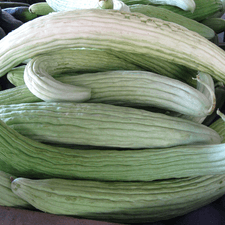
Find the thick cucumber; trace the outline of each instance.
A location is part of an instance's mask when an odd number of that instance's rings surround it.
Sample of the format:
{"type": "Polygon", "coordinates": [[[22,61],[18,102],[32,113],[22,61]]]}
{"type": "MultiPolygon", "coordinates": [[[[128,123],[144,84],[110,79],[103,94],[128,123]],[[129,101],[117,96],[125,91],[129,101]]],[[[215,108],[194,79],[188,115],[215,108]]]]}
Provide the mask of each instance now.
{"type": "Polygon", "coordinates": [[[87,145],[116,147],[123,148],[144,148],[165,147],[188,144],[200,143],[220,143],[220,137],[216,132],[206,126],[180,118],[172,117],[166,115],[133,108],[117,106],[107,104],[87,103],[76,104],[70,103],[52,103],[40,102],[38,103],[32,103],[2,106],[0,108],[0,118],[10,126],[24,135],[36,140],[44,142],[50,142],[87,145]]]}
{"type": "Polygon", "coordinates": [[[18,178],[13,181],[11,185],[13,192],[40,210],[50,213],[64,215],[76,216],[84,218],[115,222],[124,224],[154,222],[160,220],[164,220],[182,215],[208,204],[222,196],[225,190],[225,175],[219,176],[207,176],[178,179],[156,181],[152,182],[105,182],[57,179],[33,180],[22,178],[18,178]]]}
{"type": "Polygon", "coordinates": [[[2,171],[0,171],[0,205],[2,206],[24,208],[34,208],[29,203],[25,201],[17,195],[12,192],[11,187],[11,179],[16,179],[16,177],[8,173],[6,173],[2,171]]]}
{"type": "MultiPolygon", "coordinates": [[[[27,65],[24,72],[24,79],[27,86],[31,92],[39,98],[45,101],[56,101],[55,89],[52,89],[52,86],[56,87],[60,85],[60,80],[62,84],[78,85],[80,87],[86,87],[91,89],[91,97],[87,102],[99,103],[103,103],[126,106],[140,107],[157,107],[187,115],[201,117],[209,115],[214,109],[215,100],[214,97],[214,85],[212,90],[206,90],[211,92],[210,96],[206,96],[196,89],[182,82],[155,73],[144,71],[120,70],[95,73],[90,73],[72,76],[62,76],[56,80],[52,76],[67,70],[73,70],[72,67],[77,64],[70,63],[72,59],[67,61],[64,57],[60,58],[54,58],[54,62],[49,63],[48,56],[34,57],[27,65]],[[61,68],[54,65],[61,65],[66,65],[61,68]]],[[[199,77],[198,83],[202,82],[199,77]]],[[[72,101],[70,96],[70,101],[72,101]]]]}
{"type": "Polygon", "coordinates": [[[147,181],[163,179],[178,178],[191,176],[212,175],[224,174],[225,170],[224,150],[225,144],[209,145],[195,145],[181,146],[159,149],[147,149],[137,150],[131,149],[129,150],[97,148],[91,147],[85,149],[77,146],[77,147],[64,148],[43,144],[30,139],[23,136],[11,128],[1,121],[0,132],[0,169],[11,174],[13,171],[15,176],[24,176],[28,178],[53,178],[82,179],[112,181],[147,181]]]}
{"type": "Polygon", "coordinates": [[[88,47],[127,52],[131,52],[162,59],[171,62],[175,63],[210,74],[216,80],[224,81],[225,61],[225,54],[223,50],[200,35],[185,28],[177,24],[165,21],[155,18],[151,18],[139,13],[128,13],[111,10],[100,10],[95,9],[91,10],[80,10],[52,13],[28,22],[11,33],[4,38],[0,40],[0,76],[6,74],[9,70],[23,61],[36,55],[67,48],[75,48],[88,47]],[[15,42],[15,38],[20,41],[15,42]],[[59,28],[62,31],[58,33],[59,28]],[[83,26],[79,26],[82,22],[83,26]]]}

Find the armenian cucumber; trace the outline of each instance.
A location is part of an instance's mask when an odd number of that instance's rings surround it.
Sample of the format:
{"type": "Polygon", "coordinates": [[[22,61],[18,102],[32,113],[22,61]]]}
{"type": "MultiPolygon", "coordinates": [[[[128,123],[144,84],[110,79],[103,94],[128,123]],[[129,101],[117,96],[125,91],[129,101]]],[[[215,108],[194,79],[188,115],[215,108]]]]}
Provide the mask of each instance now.
{"type": "Polygon", "coordinates": [[[213,129],[218,133],[221,135],[222,139],[222,143],[225,143],[225,123],[222,118],[220,118],[218,119],[211,124],[210,125],[209,127],[213,129]]]}
{"type": "Polygon", "coordinates": [[[91,9],[89,10],[78,10],[62,12],[55,12],[28,22],[0,40],[0,75],[2,76],[14,67],[26,59],[31,58],[39,54],[55,51],[66,48],[97,48],[118,51],[138,53],[157,58],[182,65],[192,69],[201,71],[210,74],[216,80],[224,81],[225,61],[225,54],[223,50],[200,35],[177,24],[146,16],[139,13],[130,13],[120,12],[113,10],[105,10],[91,9]],[[58,33],[59,28],[62,31],[58,33]]]}
{"type": "MultiPolygon", "coordinates": [[[[146,71],[119,70],[94,73],[90,73],[72,76],[62,76],[59,79],[55,80],[52,76],[65,71],[73,71],[73,67],[77,65],[73,61],[73,58],[66,61],[64,57],[60,57],[52,59],[52,63],[49,63],[48,56],[37,56],[30,61],[25,68],[24,75],[24,80],[26,85],[33,94],[44,101],[57,101],[56,96],[55,89],[60,83],[64,84],[77,85],[81,87],[86,87],[91,89],[91,97],[87,102],[99,103],[103,103],[126,106],[145,106],[162,108],[168,110],[191,116],[203,117],[209,115],[214,110],[215,106],[214,85],[212,90],[207,86],[208,91],[210,95],[206,96],[196,89],[182,82],[154,73],[146,71]],[[61,67],[54,65],[62,65],[61,67]]],[[[198,83],[204,82],[199,78],[197,78],[198,83]]],[[[73,100],[70,95],[69,101],[73,100]]]]}
{"type": "Polygon", "coordinates": [[[36,2],[38,3],[31,4],[29,7],[29,12],[35,15],[40,16],[46,15],[52,12],[54,12],[54,10],[49,6],[47,2],[36,2]]]}
{"type": "Polygon", "coordinates": [[[25,84],[17,87],[14,87],[0,91],[0,105],[6,105],[23,103],[40,102],[41,100],[31,93],[28,88],[27,88],[25,84]]]}
{"type": "Polygon", "coordinates": [[[169,10],[151,5],[134,4],[136,5],[131,5],[130,8],[131,12],[137,12],[142,13],[150,17],[154,17],[159,18],[163,20],[173,22],[185,27],[188,29],[198,33],[204,37],[210,40],[214,38],[215,34],[213,29],[210,28],[210,27],[203,24],[194,20],[178,14],[169,10]]]}
{"type": "Polygon", "coordinates": [[[51,142],[84,145],[103,146],[125,148],[155,148],[198,143],[199,144],[220,143],[220,136],[213,130],[204,125],[183,119],[133,108],[97,103],[53,103],[39,102],[37,103],[28,103],[14,105],[0,106],[0,118],[20,133],[33,139],[44,142],[51,142]]]}
{"type": "Polygon", "coordinates": [[[130,5],[137,4],[141,4],[146,5],[150,4],[163,5],[170,5],[176,7],[185,11],[191,11],[189,12],[193,13],[196,7],[195,1],[193,0],[123,0],[124,3],[130,6],[130,5]]]}
{"type": "Polygon", "coordinates": [[[209,176],[195,177],[147,182],[108,182],[77,180],[55,179],[45,179],[33,180],[21,177],[14,180],[11,184],[13,192],[40,210],[48,213],[64,215],[75,216],[88,219],[101,220],[126,224],[139,223],[154,222],[168,219],[186,214],[210,203],[221,197],[225,191],[225,175],[218,176],[209,176]]]}
{"type": "Polygon", "coordinates": [[[21,208],[34,208],[29,203],[25,201],[17,195],[13,193],[11,187],[11,183],[12,179],[16,179],[16,177],[8,173],[6,173],[2,171],[0,171],[0,205],[3,206],[21,208]]]}
{"type": "Polygon", "coordinates": [[[36,179],[45,178],[85,179],[90,180],[119,181],[150,181],[154,180],[186,177],[191,176],[214,175],[224,174],[225,170],[225,160],[224,158],[225,144],[201,145],[186,145],[160,149],[128,149],[124,150],[120,149],[106,148],[89,146],[86,149],[78,146],[72,146],[69,148],[47,145],[33,140],[19,134],[16,130],[9,127],[4,122],[0,121],[0,169],[5,172],[10,173],[14,172],[14,176],[23,176],[36,179]]]}
{"type": "MultiPolygon", "coordinates": [[[[54,77],[56,77],[58,73],[76,74],[101,72],[105,71],[118,70],[144,70],[157,73],[171,78],[179,80],[190,85],[191,86],[196,87],[196,81],[192,78],[195,78],[198,72],[187,67],[163,60],[143,55],[144,54],[126,53],[115,51],[106,51],[99,49],[86,49],[65,49],[55,52],[53,52],[39,56],[37,56],[39,64],[48,65],[48,74],[55,74],[54,77]]],[[[13,82],[21,80],[20,85],[24,84],[22,68],[26,66],[24,64],[21,68],[20,66],[13,68],[8,72],[7,77],[13,82]],[[15,81],[13,81],[13,77],[15,77],[15,81]],[[17,76],[21,76],[20,78],[17,76]]]]}

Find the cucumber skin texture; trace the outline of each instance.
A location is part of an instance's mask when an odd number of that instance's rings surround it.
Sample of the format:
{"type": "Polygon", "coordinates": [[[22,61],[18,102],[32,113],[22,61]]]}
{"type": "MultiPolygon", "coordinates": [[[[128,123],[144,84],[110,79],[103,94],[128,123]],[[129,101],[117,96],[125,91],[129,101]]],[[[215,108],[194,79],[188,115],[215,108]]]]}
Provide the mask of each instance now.
{"type": "Polygon", "coordinates": [[[225,148],[224,144],[212,145],[195,145],[181,146],[159,149],[126,150],[105,148],[95,148],[90,146],[86,150],[79,147],[64,148],[43,144],[30,139],[23,136],[11,128],[0,120],[0,169],[8,173],[14,173],[15,176],[23,176],[29,178],[52,178],[83,179],[111,181],[149,181],[159,179],[166,179],[192,176],[213,175],[224,174],[225,169],[223,153],[225,148]]]}
{"type": "Polygon", "coordinates": [[[221,143],[225,143],[225,123],[222,118],[219,118],[210,125],[208,126],[213,129],[220,135],[221,135],[222,139],[221,143]]]}
{"type": "Polygon", "coordinates": [[[20,85],[22,86],[15,87],[8,89],[2,90],[0,93],[0,105],[5,105],[16,104],[25,103],[40,102],[41,100],[31,93],[28,88],[24,85],[20,85]]]}
{"type": "Polygon", "coordinates": [[[17,65],[26,59],[34,57],[35,55],[45,53],[54,50],[59,50],[66,47],[89,47],[115,50],[149,55],[186,66],[212,75],[216,80],[224,81],[225,59],[225,55],[224,51],[214,44],[196,33],[185,29],[181,26],[154,18],[149,18],[142,14],[118,12],[113,10],[96,10],[81,10],[52,13],[35,19],[24,24],[21,29],[17,29],[5,38],[1,39],[0,44],[1,49],[0,56],[1,65],[0,66],[0,75],[2,76],[7,73],[10,69],[17,65]],[[86,18],[92,19],[91,26],[87,21],[86,28],[82,27],[80,31],[76,26],[86,18]],[[56,25],[58,30],[61,23],[63,31],[59,35],[54,37],[55,41],[52,42],[53,31],[56,25]],[[88,32],[87,27],[91,28],[88,37],[91,37],[92,45],[88,38],[83,39],[82,31],[88,32]],[[21,43],[14,44],[15,36],[21,43]],[[78,23],[75,23],[70,16],[75,17],[78,23]],[[26,48],[21,48],[18,46],[23,46],[23,42],[26,43],[26,48]],[[143,34],[135,36],[140,30],[143,34]],[[143,41],[140,47],[140,41],[136,42],[141,38],[143,41]],[[125,31],[125,27],[129,27],[129,32],[125,31]],[[51,29],[44,28],[44,26],[51,26],[51,29]],[[154,35],[149,35],[152,28],[154,35]],[[170,43],[170,49],[165,43],[170,43]],[[40,32],[43,28],[47,32],[40,32]],[[61,20],[60,25],[56,20],[61,20]],[[71,34],[71,30],[77,31],[71,34]],[[20,33],[24,37],[20,39],[20,33]],[[9,48],[13,50],[9,54],[9,48]],[[4,42],[13,43],[9,45],[4,42]],[[185,39],[185,43],[180,40],[185,39]],[[103,37],[108,36],[107,40],[103,37]],[[179,42],[179,48],[176,46],[179,42]],[[110,28],[107,24],[111,24],[110,28]],[[105,23],[106,19],[109,22],[105,23]],[[98,26],[101,22],[101,27],[98,26]],[[108,34],[112,35],[110,38],[108,34]],[[26,35],[28,31],[29,35],[26,35]]]}
{"type": "Polygon", "coordinates": [[[138,4],[136,5],[131,5],[130,8],[131,12],[137,12],[142,13],[150,17],[154,17],[167,21],[176,23],[187,28],[188,29],[198,33],[204,37],[210,40],[214,38],[215,35],[214,30],[207,26],[194,20],[190,19],[186,17],[173,12],[169,10],[154,6],[150,5],[144,5],[138,4]]]}
{"type": "Polygon", "coordinates": [[[167,5],[155,5],[158,7],[167,9],[184,16],[188,18],[193,19],[200,22],[205,19],[210,18],[217,17],[221,17],[224,13],[225,8],[224,5],[224,0],[206,0],[208,1],[200,0],[195,0],[196,6],[195,10],[193,13],[186,11],[180,9],[176,7],[167,5]]]}
{"type": "Polygon", "coordinates": [[[164,148],[178,145],[193,144],[209,144],[221,142],[219,135],[213,130],[201,124],[175,117],[171,117],[166,115],[128,107],[124,107],[98,103],[83,103],[79,104],[67,103],[50,103],[40,102],[38,103],[32,103],[3,106],[0,106],[0,118],[10,126],[24,135],[33,139],[44,142],[73,144],[127,148],[139,149],[144,148],[164,148]]]}
{"type": "Polygon", "coordinates": [[[168,219],[185,214],[206,205],[222,196],[225,190],[224,180],[225,175],[219,176],[208,176],[196,177],[148,182],[102,182],[79,180],[51,179],[39,180],[32,180],[24,178],[20,178],[16,179],[12,182],[11,187],[14,193],[23,198],[40,210],[50,213],[63,215],[78,216],[82,218],[101,220],[112,222],[127,223],[135,223],[154,222],[168,219]]]}
{"type": "MultiPolygon", "coordinates": [[[[47,83],[47,79],[57,76],[56,80],[64,84],[74,85],[91,89],[91,98],[85,102],[103,103],[126,106],[140,107],[147,106],[157,107],[187,115],[200,117],[209,115],[213,103],[200,92],[192,87],[176,79],[172,79],[152,72],[136,70],[119,70],[81,74],[76,75],[70,74],[70,71],[76,71],[76,65],[72,54],[70,58],[67,54],[67,60],[63,57],[66,52],[66,50],[63,55],[57,55],[52,59],[52,55],[35,57],[28,63],[24,72],[24,80],[30,79],[27,86],[32,93],[41,99],[42,99],[43,94],[50,93],[47,83]],[[68,71],[68,75],[66,76],[66,71],[68,71]],[[58,67],[54,65],[60,65],[58,67]]],[[[12,70],[11,74],[13,74],[15,70],[12,70]]],[[[51,86],[53,81],[51,80],[51,86]]]]}
{"type": "Polygon", "coordinates": [[[11,187],[11,178],[14,179],[16,179],[16,177],[8,173],[3,172],[5,171],[0,171],[0,205],[3,206],[17,208],[34,209],[30,204],[22,199],[12,192],[11,187]]]}

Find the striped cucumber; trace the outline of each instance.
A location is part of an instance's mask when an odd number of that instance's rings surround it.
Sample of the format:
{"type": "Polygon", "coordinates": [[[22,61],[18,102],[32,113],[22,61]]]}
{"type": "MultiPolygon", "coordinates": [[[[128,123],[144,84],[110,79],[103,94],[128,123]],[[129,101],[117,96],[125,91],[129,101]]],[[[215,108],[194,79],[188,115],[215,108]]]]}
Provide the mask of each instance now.
{"type": "Polygon", "coordinates": [[[200,35],[185,28],[180,25],[154,18],[150,18],[140,13],[130,13],[120,12],[113,10],[101,10],[94,9],[90,10],[80,10],[52,13],[28,22],[0,40],[0,75],[2,76],[25,59],[34,57],[36,55],[67,48],[73,48],[88,47],[127,52],[131,52],[162,59],[185,66],[192,69],[201,71],[210,74],[215,79],[222,81],[224,80],[225,61],[225,54],[223,50],[200,35]],[[61,29],[60,35],[56,32],[61,29]],[[79,23],[83,24],[82,28],[79,23]],[[170,43],[169,47],[166,43],[170,43]],[[61,23],[56,22],[61,20],[61,23]]]}
{"type": "Polygon", "coordinates": [[[130,6],[130,5],[137,4],[142,4],[146,5],[150,4],[163,5],[170,5],[176,7],[185,11],[191,11],[189,12],[193,13],[196,7],[195,1],[193,0],[123,0],[124,3],[130,6]]]}
{"type": "Polygon", "coordinates": [[[143,148],[166,147],[178,145],[192,144],[196,143],[200,144],[207,143],[220,143],[220,136],[214,131],[206,126],[194,122],[179,118],[173,117],[158,113],[153,113],[148,111],[127,107],[116,106],[107,104],[89,103],[52,103],[41,102],[37,103],[28,103],[14,105],[0,106],[0,118],[13,128],[22,134],[36,140],[44,142],[50,142],[99,146],[106,146],[124,148],[143,148]]]}
{"type": "Polygon", "coordinates": [[[14,172],[15,176],[23,176],[36,179],[45,178],[83,179],[90,180],[115,181],[149,181],[163,179],[179,178],[192,176],[215,175],[224,175],[225,169],[225,160],[224,158],[225,144],[199,145],[186,145],[167,148],[145,149],[140,150],[130,149],[125,150],[90,146],[85,149],[80,146],[67,148],[48,145],[38,142],[21,135],[1,121],[0,132],[0,169],[8,173],[14,172]]]}
{"type": "MultiPolygon", "coordinates": [[[[87,102],[99,103],[103,103],[126,106],[146,106],[163,108],[167,110],[173,111],[190,116],[205,117],[214,111],[215,105],[214,87],[207,87],[207,91],[211,94],[206,96],[196,89],[182,82],[158,74],[145,71],[120,70],[95,73],[90,73],[72,76],[62,76],[56,80],[52,76],[59,74],[66,71],[73,71],[73,67],[77,65],[73,63],[73,59],[67,60],[63,57],[55,58],[51,59],[53,63],[49,63],[48,56],[40,56],[32,59],[25,68],[24,75],[24,80],[26,85],[33,94],[44,101],[57,101],[56,97],[59,93],[60,98],[61,92],[55,93],[55,88],[60,82],[64,84],[77,85],[81,87],[91,88],[91,98],[87,102]],[[61,68],[54,65],[62,65],[61,68]]],[[[199,84],[202,82],[200,78],[197,78],[199,84]]],[[[72,102],[72,97],[68,99],[72,102]]]]}
{"type": "Polygon", "coordinates": [[[165,180],[150,182],[105,182],[78,180],[54,179],[34,180],[23,178],[18,178],[13,181],[11,185],[13,192],[40,210],[48,213],[64,215],[76,216],[84,218],[114,222],[126,224],[139,223],[154,222],[168,219],[182,215],[192,211],[210,203],[221,197],[225,191],[225,175],[219,176],[210,176],[194,177],[179,179],[165,180]]]}
{"type": "Polygon", "coordinates": [[[136,5],[131,5],[130,8],[131,12],[137,12],[142,13],[150,17],[154,17],[159,18],[163,20],[173,22],[185,27],[188,29],[198,33],[204,37],[210,40],[214,38],[215,35],[214,30],[207,26],[201,23],[194,20],[178,14],[167,9],[161,8],[156,6],[150,5],[134,4],[136,5]]]}
{"type": "Polygon", "coordinates": [[[0,205],[3,206],[19,208],[24,208],[35,209],[29,203],[25,201],[17,195],[12,192],[11,187],[11,181],[12,179],[16,179],[16,177],[8,173],[6,173],[2,171],[0,171],[0,205]]]}

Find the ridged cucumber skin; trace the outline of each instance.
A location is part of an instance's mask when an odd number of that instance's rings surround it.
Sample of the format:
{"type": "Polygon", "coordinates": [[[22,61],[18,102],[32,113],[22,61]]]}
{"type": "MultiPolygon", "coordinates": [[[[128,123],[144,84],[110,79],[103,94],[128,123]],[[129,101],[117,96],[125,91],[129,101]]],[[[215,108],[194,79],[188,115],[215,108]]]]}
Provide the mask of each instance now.
{"type": "Polygon", "coordinates": [[[225,189],[225,175],[219,176],[206,176],[148,182],[104,182],[58,179],[32,180],[24,178],[17,178],[12,182],[11,187],[14,193],[23,198],[38,209],[45,212],[55,214],[75,216],[83,218],[113,222],[125,223],[137,223],[154,222],[168,219],[183,215],[210,203],[221,197],[224,193],[225,189]]]}
{"type": "Polygon", "coordinates": [[[207,116],[214,109],[213,102],[210,97],[207,97],[202,93],[196,89],[186,84],[175,79],[173,79],[154,73],[142,71],[113,71],[109,72],[101,72],[93,74],[84,74],[76,76],[64,76],[57,78],[60,82],[74,84],[91,88],[91,98],[86,102],[97,103],[101,103],[125,106],[138,107],[155,107],[167,110],[181,113],[186,115],[199,117],[202,116],[207,116]]]}
{"type": "Polygon", "coordinates": [[[200,22],[205,19],[210,18],[216,17],[220,17],[224,14],[225,6],[225,1],[223,0],[206,0],[208,1],[200,0],[195,0],[196,7],[194,12],[193,13],[191,12],[185,11],[177,7],[166,5],[154,5],[161,8],[163,8],[168,9],[174,12],[184,16],[195,20],[200,22]]]}
{"type": "Polygon", "coordinates": [[[211,128],[216,131],[220,136],[221,134],[222,139],[221,143],[225,143],[225,123],[222,118],[219,118],[210,125],[208,126],[211,128]]]}
{"type": "Polygon", "coordinates": [[[2,76],[15,66],[26,59],[31,58],[38,54],[41,54],[66,48],[88,47],[137,53],[148,55],[152,57],[159,58],[210,74],[216,79],[222,81],[224,80],[225,60],[225,54],[223,50],[200,35],[176,24],[154,18],[150,18],[142,14],[118,12],[113,10],[81,10],[52,13],[38,18],[26,23],[5,37],[0,42],[0,59],[1,63],[0,68],[0,75],[2,76]],[[61,29],[60,35],[57,35],[54,31],[61,29]],[[19,41],[15,43],[15,37],[19,41]],[[79,26],[82,21],[83,27],[79,26]],[[43,28],[46,32],[41,32],[43,28]],[[62,23],[58,23],[59,19],[62,23]],[[54,43],[52,40],[54,35],[54,43]],[[170,46],[166,45],[170,42],[170,46]]]}
{"type": "Polygon", "coordinates": [[[160,148],[189,144],[205,144],[220,143],[220,136],[213,130],[201,124],[175,117],[171,117],[163,114],[150,112],[145,110],[99,103],[52,103],[40,102],[38,103],[30,103],[4,106],[0,106],[0,118],[16,130],[22,134],[33,139],[43,142],[74,144],[82,145],[105,146],[111,147],[139,149],[144,148],[160,148]]]}
{"type": "MultiPolygon", "coordinates": [[[[107,71],[116,70],[144,70],[157,73],[165,76],[179,80],[188,84],[195,87],[197,82],[192,79],[197,76],[197,71],[192,70],[184,66],[168,62],[164,60],[157,59],[143,55],[130,53],[125,54],[121,52],[115,51],[110,51],[110,52],[94,49],[65,49],[59,51],[35,57],[38,58],[39,64],[47,65],[49,66],[48,73],[51,74],[55,74],[54,76],[59,73],[80,73],[90,73],[107,71]]],[[[14,85],[13,78],[14,73],[16,77],[17,70],[20,73],[21,79],[23,82],[15,85],[20,85],[24,84],[23,75],[22,67],[26,67],[24,65],[21,67],[17,67],[13,68],[7,73],[7,77],[12,79],[11,80],[14,85]]],[[[15,82],[20,78],[15,78],[15,82]]]]}
{"type": "Polygon", "coordinates": [[[16,179],[16,177],[8,173],[6,173],[2,171],[0,171],[0,205],[3,206],[11,207],[16,208],[34,208],[29,203],[25,201],[17,195],[12,192],[11,187],[11,179],[16,179]]]}
{"type": "MultiPolygon", "coordinates": [[[[19,103],[29,103],[42,102],[42,100],[38,98],[30,92],[26,85],[22,85],[17,87],[16,87],[5,90],[2,90],[0,93],[0,105],[21,104],[19,103]]],[[[148,108],[143,107],[139,107],[141,108],[149,111],[156,112],[178,117],[183,117],[183,115],[179,113],[171,112],[167,111],[169,110],[163,110],[158,108],[146,107],[148,108]]],[[[187,117],[185,119],[191,120],[198,117],[190,117],[192,118],[187,117]]]]}
{"type": "Polygon", "coordinates": [[[212,175],[224,174],[225,168],[224,151],[225,147],[224,144],[210,145],[196,145],[180,146],[168,148],[158,149],[126,150],[95,147],[90,146],[85,149],[80,147],[59,147],[40,143],[23,136],[11,128],[1,121],[0,132],[0,169],[8,173],[13,173],[17,177],[22,176],[35,179],[46,178],[84,179],[89,180],[116,181],[149,181],[163,179],[177,178],[193,176],[212,175]]]}
{"type": "MultiPolygon", "coordinates": [[[[196,117],[206,116],[211,113],[213,103],[210,98],[207,97],[199,91],[188,85],[175,79],[173,79],[151,72],[136,70],[116,70],[112,71],[90,73],[72,76],[74,75],[60,76],[56,81],[64,84],[68,84],[91,89],[91,98],[86,102],[113,104],[113,105],[132,106],[136,107],[139,106],[157,107],[191,116],[198,116],[196,117]]],[[[24,72],[24,78],[26,85],[32,93],[42,100],[44,100],[52,94],[51,89],[52,83],[55,79],[51,77],[66,71],[73,71],[72,67],[77,64],[71,62],[73,59],[64,60],[66,59],[60,55],[60,57],[49,60],[49,56],[44,57],[42,56],[33,58],[27,65],[24,72]],[[49,89],[49,81],[51,80],[50,87],[49,89]],[[62,65],[57,67],[56,65],[62,65]]]]}
{"type": "Polygon", "coordinates": [[[178,14],[166,9],[150,5],[146,5],[136,4],[135,5],[131,5],[130,8],[131,12],[138,12],[150,17],[154,17],[167,21],[176,23],[187,28],[188,29],[198,33],[204,37],[210,40],[214,38],[215,34],[213,29],[210,28],[210,27],[203,24],[194,20],[178,14]]]}
{"type": "Polygon", "coordinates": [[[25,84],[24,85],[7,89],[5,90],[0,91],[0,105],[6,105],[23,103],[40,102],[41,100],[31,93],[28,88],[27,88],[25,84]]]}

